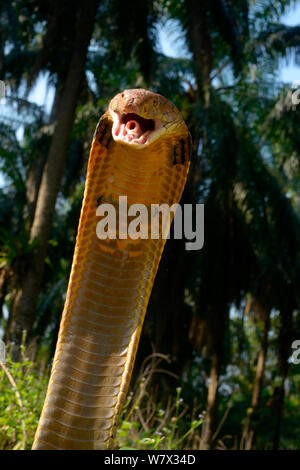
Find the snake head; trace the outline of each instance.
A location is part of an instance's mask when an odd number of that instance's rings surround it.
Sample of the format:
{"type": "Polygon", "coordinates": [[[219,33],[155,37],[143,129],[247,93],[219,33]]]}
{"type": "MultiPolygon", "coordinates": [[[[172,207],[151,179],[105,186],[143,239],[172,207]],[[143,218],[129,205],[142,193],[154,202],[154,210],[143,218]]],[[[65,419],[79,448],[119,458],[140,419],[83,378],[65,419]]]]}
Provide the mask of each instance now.
{"type": "Polygon", "coordinates": [[[188,132],[187,128],[179,111],[174,105],[161,95],[142,89],[130,89],[118,94],[110,101],[108,112],[113,122],[112,131],[113,138],[116,142],[142,149],[150,145],[159,138],[164,137],[169,137],[173,135],[180,135],[185,136],[188,132]]]}

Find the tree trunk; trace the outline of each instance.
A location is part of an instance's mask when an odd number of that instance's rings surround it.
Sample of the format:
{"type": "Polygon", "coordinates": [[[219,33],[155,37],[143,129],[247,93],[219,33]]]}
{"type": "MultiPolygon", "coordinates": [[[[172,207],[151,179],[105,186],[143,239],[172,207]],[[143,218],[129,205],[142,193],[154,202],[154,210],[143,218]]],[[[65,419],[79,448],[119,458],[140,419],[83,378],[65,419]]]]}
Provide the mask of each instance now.
{"type": "Polygon", "coordinates": [[[242,443],[241,447],[247,450],[251,450],[254,448],[255,442],[256,427],[259,421],[260,413],[259,411],[261,394],[263,385],[264,372],[268,346],[268,335],[270,323],[270,312],[266,310],[264,319],[263,334],[261,348],[258,354],[258,357],[256,369],[256,374],[253,387],[252,394],[252,398],[250,411],[246,419],[242,439],[242,443]]]}
{"type": "Polygon", "coordinates": [[[211,82],[210,75],[212,68],[212,49],[210,33],[207,18],[207,9],[205,3],[207,2],[200,2],[197,0],[187,0],[186,3],[187,10],[190,14],[189,18],[190,34],[194,59],[196,77],[199,101],[203,104],[205,108],[209,108],[211,82]]]}
{"type": "MultiPolygon", "coordinates": [[[[38,196],[42,178],[45,164],[47,160],[47,155],[41,153],[36,160],[32,162],[27,172],[26,191],[26,196],[27,202],[24,213],[24,217],[26,222],[26,229],[30,232],[34,219],[38,196]]],[[[53,103],[51,112],[46,126],[54,126],[58,116],[58,107],[62,97],[61,93],[62,91],[61,86],[57,85],[55,92],[55,95],[53,103]]]]}
{"type": "Polygon", "coordinates": [[[275,425],[273,441],[273,450],[279,450],[280,444],[280,436],[281,428],[282,414],[284,402],[284,398],[285,392],[284,388],[287,375],[288,371],[288,363],[287,365],[286,372],[285,376],[282,377],[280,386],[277,388],[276,392],[276,396],[273,401],[274,405],[273,412],[275,415],[275,425]]]}
{"type": "Polygon", "coordinates": [[[272,411],[275,416],[275,426],[273,442],[273,450],[278,450],[280,447],[280,437],[282,414],[284,404],[285,388],[285,383],[288,375],[289,367],[290,346],[293,338],[293,332],[292,323],[294,306],[298,303],[294,301],[292,292],[291,294],[286,296],[285,305],[281,310],[281,324],[278,341],[278,363],[279,375],[281,378],[280,386],[275,389],[271,407],[272,411]]]}
{"type": "Polygon", "coordinates": [[[212,438],[215,426],[216,418],[217,414],[218,396],[218,392],[220,369],[221,363],[219,355],[217,351],[213,355],[211,368],[210,373],[210,379],[208,389],[207,402],[205,418],[202,427],[200,447],[200,450],[207,450],[211,449],[213,443],[212,438]]]}
{"type": "Polygon", "coordinates": [[[30,236],[30,241],[37,240],[37,246],[28,265],[27,272],[17,296],[13,311],[13,316],[7,336],[8,339],[19,345],[22,337],[23,330],[27,330],[27,335],[30,336],[35,318],[38,298],[42,285],[47,245],[51,229],[55,205],[62,178],[69,140],[74,120],[76,106],[84,73],[87,52],[93,30],[97,8],[98,0],[93,0],[78,8],[78,26],[68,73],[61,97],[56,126],[45,165],[39,190],[30,236]]]}

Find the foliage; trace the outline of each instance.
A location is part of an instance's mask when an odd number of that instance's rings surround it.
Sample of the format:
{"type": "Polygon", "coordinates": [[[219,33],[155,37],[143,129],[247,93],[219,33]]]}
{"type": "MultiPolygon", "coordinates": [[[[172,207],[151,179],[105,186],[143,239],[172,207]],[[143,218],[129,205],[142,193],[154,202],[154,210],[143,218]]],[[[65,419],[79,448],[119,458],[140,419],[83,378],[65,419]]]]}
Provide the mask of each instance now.
{"type": "Polygon", "coordinates": [[[0,362],[0,450],[23,450],[30,449],[32,444],[38,421],[44,401],[48,379],[48,374],[46,370],[39,371],[35,363],[28,359],[25,354],[25,347],[22,345],[22,354],[20,362],[13,362],[9,353],[5,363],[0,362]]]}
{"type": "Polygon", "coordinates": [[[203,414],[199,412],[199,407],[195,406],[191,410],[189,404],[185,403],[182,393],[182,388],[179,386],[171,392],[166,403],[158,402],[160,401],[154,398],[151,389],[151,381],[154,375],[158,373],[163,374],[168,374],[168,370],[161,368],[160,364],[164,361],[170,362],[168,357],[161,354],[152,353],[143,363],[134,387],[128,395],[122,414],[119,428],[117,432],[117,440],[120,450],[131,449],[173,450],[193,447],[199,438],[198,430],[203,421],[203,414]]]}
{"type": "MultiPolygon", "coordinates": [[[[184,405],[184,400],[180,396],[181,388],[177,387],[175,397],[169,397],[168,404],[165,410],[160,402],[154,403],[151,408],[148,403],[146,409],[141,409],[140,405],[133,404],[135,411],[128,410],[132,400],[133,394],[129,395],[117,434],[117,439],[118,447],[122,450],[130,449],[137,450],[175,450],[192,448],[199,437],[195,432],[202,424],[204,415],[200,414],[192,419],[188,418],[189,406],[184,405]]],[[[136,386],[142,388],[144,388],[143,381],[136,386]]],[[[193,410],[192,415],[195,414],[193,410]]]]}

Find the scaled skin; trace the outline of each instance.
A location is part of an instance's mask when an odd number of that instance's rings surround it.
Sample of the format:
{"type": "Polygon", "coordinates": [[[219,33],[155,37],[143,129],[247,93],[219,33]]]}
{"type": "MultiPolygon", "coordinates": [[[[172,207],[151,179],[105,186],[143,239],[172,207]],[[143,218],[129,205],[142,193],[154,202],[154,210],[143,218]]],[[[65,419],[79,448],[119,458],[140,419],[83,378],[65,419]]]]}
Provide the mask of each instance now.
{"type": "Polygon", "coordinates": [[[184,188],[189,167],[191,142],[188,130],[178,110],[162,96],[142,89],[124,91],[113,98],[106,113],[101,118],[96,129],[90,153],[85,190],[69,283],[47,395],[32,449],[113,449],[115,432],[129,385],[139,339],[148,302],[166,239],[153,240],[149,239],[126,240],[112,239],[100,240],[96,235],[96,227],[99,219],[96,215],[97,205],[109,202],[117,206],[120,196],[127,196],[128,204],[141,203],[146,205],[166,203],[170,205],[179,202],[184,188]]]}

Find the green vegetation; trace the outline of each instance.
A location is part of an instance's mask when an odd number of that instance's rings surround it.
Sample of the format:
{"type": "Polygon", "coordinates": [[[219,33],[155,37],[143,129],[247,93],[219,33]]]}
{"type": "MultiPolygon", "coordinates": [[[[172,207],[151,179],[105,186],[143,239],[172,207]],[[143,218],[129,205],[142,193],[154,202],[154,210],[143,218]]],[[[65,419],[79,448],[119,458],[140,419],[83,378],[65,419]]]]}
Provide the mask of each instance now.
{"type": "Polygon", "coordinates": [[[30,449],[32,444],[38,421],[44,401],[49,378],[48,373],[44,370],[37,371],[35,364],[26,357],[24,344],[21,348],[21,357],[19,362],[12,361],[11,354],[9,354],[5,363],[0,362],[0,450],[23,450],[30,449]]]}

